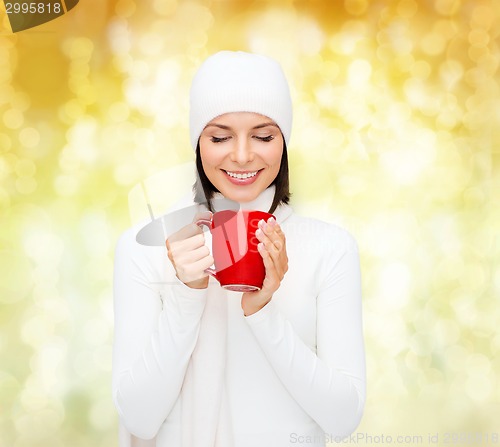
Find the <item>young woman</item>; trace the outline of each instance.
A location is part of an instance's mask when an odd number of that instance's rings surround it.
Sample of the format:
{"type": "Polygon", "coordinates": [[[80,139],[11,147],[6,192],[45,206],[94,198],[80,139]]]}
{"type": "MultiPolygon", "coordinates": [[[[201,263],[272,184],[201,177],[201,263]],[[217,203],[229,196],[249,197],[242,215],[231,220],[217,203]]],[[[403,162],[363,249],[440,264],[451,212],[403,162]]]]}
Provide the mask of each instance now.
{"type": "Polygon", "coordinates": [[[331,224],[296,215],[289,205],[287,146],[291,133],[292,109],[288,85],[279,64],[264,56],[240,52],[220,52],[208,58],[197,72],[191,88],[190,135],[196,154],[197,180],[194,189],[199,218],[218,210],[218,197],[238,202],[240,208],[271,212],[276,217],[259,223],[259,250],[264,262],[266,275],[261,291],[243,293],[227,291],[204,272],[213,262],[202,231],[195,223],[188,224],[166,239],[166,249],[141,246],[135,241],[136,229],[131,229],[122,236],[117,246],[115,265],[115,337],[113,367],[113,398],[123,426],[139,439],[156,438],[156,447],[278,447],[294,445],[323,446],[330,440],[339,440],[355,430],[362,416],[365,399],[365,365],[361,313],[361,281],[357,243],[347,231],[331,224]]]}

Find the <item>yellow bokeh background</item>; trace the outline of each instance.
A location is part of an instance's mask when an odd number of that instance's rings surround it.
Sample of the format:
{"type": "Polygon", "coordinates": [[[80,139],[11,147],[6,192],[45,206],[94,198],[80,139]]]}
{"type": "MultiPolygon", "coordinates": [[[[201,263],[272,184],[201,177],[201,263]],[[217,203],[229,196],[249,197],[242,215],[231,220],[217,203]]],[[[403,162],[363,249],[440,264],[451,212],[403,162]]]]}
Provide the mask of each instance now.
{"type": "MultiPolygon", "coordinates": [[[[0,447],[117,446],[117,419],[110,392],[113,317],[112,298],[113,251],[118,235],[136,220],[134,192],[145,181],[194,160],[188,137],[188,92],[192,75],[204,58],[220,49],[243,50],[266,54],[279,60],[290,82],[294,106],[294,124],[289,152],[294,209],[347,227],[358,240],[362,264],[364,324],[367,358],[367,401],[358,444],[373,445],[367,436],[409,436],[399,444],[429,445],[428,434],[439,435],[439,445],[491,445],[500,444],[500,332],[500,3],[496,0],[293,1],[165,0],[81,0],[75,9],[55,21],[13,35],[2,3],[0,14],[0,447]],[[481,443],[459,437],[474,434],[481,443]]],[[[153,193],[166,203],[179,191],[172,186],[153,193]]]]}

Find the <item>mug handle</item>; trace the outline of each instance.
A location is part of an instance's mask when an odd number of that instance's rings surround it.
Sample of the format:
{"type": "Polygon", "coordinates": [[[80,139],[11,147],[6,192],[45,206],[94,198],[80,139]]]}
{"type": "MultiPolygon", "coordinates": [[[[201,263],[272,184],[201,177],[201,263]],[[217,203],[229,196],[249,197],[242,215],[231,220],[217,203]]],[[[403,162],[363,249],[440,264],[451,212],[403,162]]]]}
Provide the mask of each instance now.
{"type": "MultiPolygon", "coordinates": [[[[204,218],[200,219],[195,222],[200,228],[204,225],[211,231],[212,220],[210,219],[202,219],[204,218]]],[[[216,273],[215,269],[208,267],[210,268],[205,269],[204,271],[216,279],[217,279],[216,273]]]]}

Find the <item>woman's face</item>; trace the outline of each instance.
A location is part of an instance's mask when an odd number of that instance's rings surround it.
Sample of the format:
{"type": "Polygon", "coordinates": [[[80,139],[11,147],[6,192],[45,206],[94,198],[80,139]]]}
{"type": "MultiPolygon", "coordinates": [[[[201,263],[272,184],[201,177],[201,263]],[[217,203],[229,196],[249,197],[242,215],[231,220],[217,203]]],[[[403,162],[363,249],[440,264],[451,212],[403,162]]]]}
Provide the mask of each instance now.
{"type": "Polygon", "coordinates": [[[234,112],[222,115],[209,122],[201,134],[199,142],[202,165],[206,175],[213,185],[227,198],[241,203],[253,200],[273,182],[279,172],[283,148],[283,137],[279,128],[275,122],[269,118],[259,114],[247,112],[234,112]]]}

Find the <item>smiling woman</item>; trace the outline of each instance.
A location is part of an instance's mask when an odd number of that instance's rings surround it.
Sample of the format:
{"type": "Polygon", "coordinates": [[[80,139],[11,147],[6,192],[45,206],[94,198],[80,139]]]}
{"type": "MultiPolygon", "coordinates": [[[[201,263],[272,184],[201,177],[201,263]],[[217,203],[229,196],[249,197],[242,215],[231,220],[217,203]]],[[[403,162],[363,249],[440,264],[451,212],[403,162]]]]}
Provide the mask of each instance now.
{"type": "MultiPolygon", "coordinates": [[[[113,376],[113,395],[122,426],[139,438],[156,440],[156,447],[244,447],[325,446],[326,440],[351,434],[361,420],[365,399],[365,366],[361,316],[361,284],[357,243],[346,230],[325,222],[296,215],[290,206],[287,148],[291,133],[292,109],[288,85],[280,66],[268,57],[240,52],[219,52],[206,60],[195,76],[191,90],[190,129],[191,143],[196,152],[197,177],[193,189],[197,214],[193,222],[212,222],[212,211],[224,215],[228,201],[238,204],[240,218],[247,213],[273,213],[259,222],[254,234],[265,273],[262,287],[243,292],[225,289],[207,273],[214,260],[205,244],[205,235],[196,223],[188,224],[166,238],[166,249],[140,246],[136,241],[137,228],[127,231],[118,242],[115,263],[115,334],[113,376]]],[[[221,243],[230,245],[229,224],[221,243]]],[[[243,264],[240,258],[225,268],[243,264]]]]}

